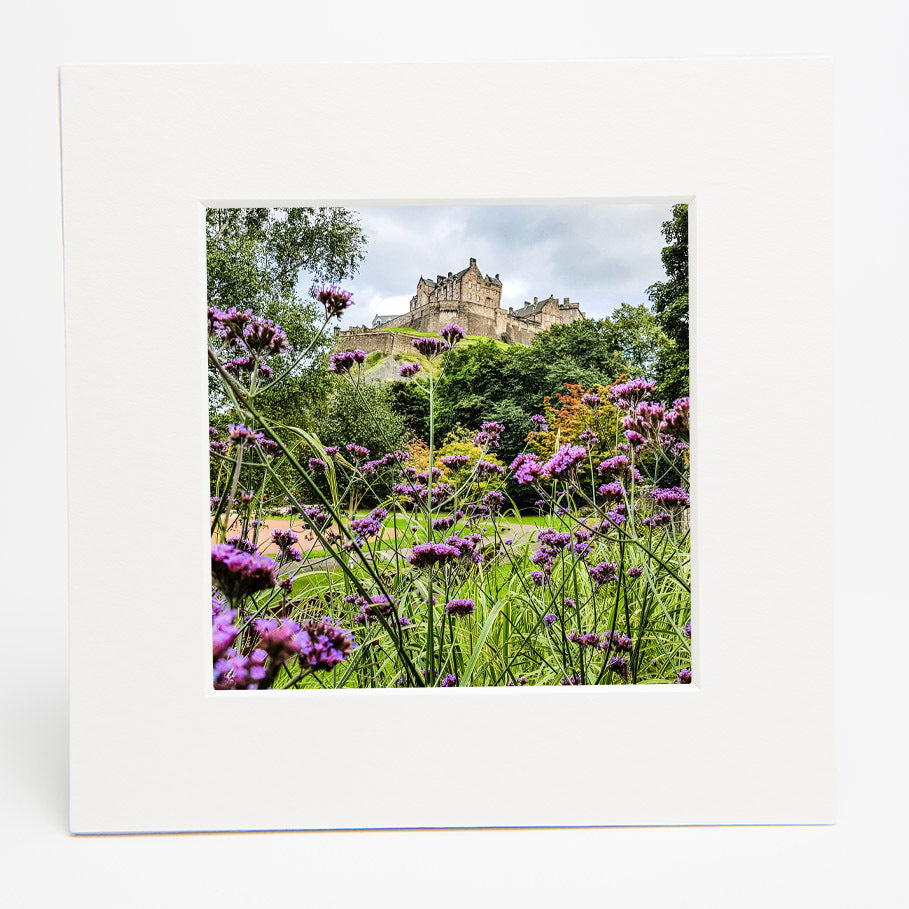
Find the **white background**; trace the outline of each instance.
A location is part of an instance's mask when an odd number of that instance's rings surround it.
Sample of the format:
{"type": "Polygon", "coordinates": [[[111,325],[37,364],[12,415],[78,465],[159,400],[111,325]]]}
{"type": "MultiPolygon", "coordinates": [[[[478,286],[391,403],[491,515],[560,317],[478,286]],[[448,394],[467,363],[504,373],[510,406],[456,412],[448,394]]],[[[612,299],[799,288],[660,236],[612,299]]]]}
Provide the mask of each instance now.
{"type": "MultiPolygon", "coordinates": [[[[247,905],[275,894],[303,905],[563,906],[575,902],[633,901],[636,906],[909,906],[900,884],[907,791],[900,737],[905,724],[905,596],[897,582],[904,557],[906,493],[900,466],[905,421],[897,363],[903,349],[907,213],[904,40],[909,23],[893,4],[766,3],[752,7],[721,3],[580,4],[541,7],[462,3],[432,12],[426,3],[306,8],[298,4],[42,4],[5,16],[3,62],[4,193],[2,290],[6,391],[2,521],[4,669],[0,801],[3,806],[0,872],[10,906],[247,905]],[[837,58],[838,158],[837,387],[838,624],[837,657],[839,824],[823,828],[708,828],[71,838],[66,831],[65,640],[64,636],[65,526],[62,299],[55,65],[62,62],[217,62],[428,58],[536,58],[763,54],[832,53],[837,58]],[[868,483],[877,495],[869,511],[858,498],[868,483]]],[[[684,755],[678,755],[673,769],[684,785],[684,755]]]]}

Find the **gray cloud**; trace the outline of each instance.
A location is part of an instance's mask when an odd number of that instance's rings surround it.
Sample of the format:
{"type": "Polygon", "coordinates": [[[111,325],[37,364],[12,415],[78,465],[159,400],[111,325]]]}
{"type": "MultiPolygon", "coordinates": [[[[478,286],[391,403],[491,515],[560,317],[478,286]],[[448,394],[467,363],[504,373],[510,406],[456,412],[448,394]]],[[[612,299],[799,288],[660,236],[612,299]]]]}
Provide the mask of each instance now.
{"type": "Polygon", "coordinates": [[[619,303],[647,304],[646,287],[665,278],[660,257],[664,241],[660,232],[661,224],[670,217],[671,203],[609,203],[425,206],[349,206],[358,213],[368,240],[367,257],[355,279],[344,282],[345,289],[353,291],[355,304],[342,321],[344,326],[369,323],[376,314],[405,312],[420,275],[431,278],[466,267],[471,256],[485,274],[499,273],[503,282],[503,306],[519,306],[527,299],[552,295],[578,300],[590,317],[606,317],[619,303]]]}

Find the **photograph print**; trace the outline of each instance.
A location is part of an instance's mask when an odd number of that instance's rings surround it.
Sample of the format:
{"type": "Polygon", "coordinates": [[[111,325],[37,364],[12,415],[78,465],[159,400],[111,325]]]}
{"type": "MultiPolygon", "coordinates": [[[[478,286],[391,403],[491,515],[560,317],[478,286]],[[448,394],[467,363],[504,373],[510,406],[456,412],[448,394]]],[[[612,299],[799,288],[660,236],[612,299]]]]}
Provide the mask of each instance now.
{"type": "Polygon", "coordinates": [[[206,234],[213,682],[215,690],[419,688],[689,684],[692,680],[689,400],[689,280],[688,207],[683,201],[645,203],[429,204],[207,209],[206,234]]]}

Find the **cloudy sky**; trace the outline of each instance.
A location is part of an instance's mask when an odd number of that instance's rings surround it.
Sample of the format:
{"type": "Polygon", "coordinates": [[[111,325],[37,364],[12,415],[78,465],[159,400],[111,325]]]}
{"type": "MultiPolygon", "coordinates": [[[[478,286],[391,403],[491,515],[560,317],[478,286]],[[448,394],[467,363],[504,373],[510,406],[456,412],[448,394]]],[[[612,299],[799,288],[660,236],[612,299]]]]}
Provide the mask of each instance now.
{"type": "Polygon", "coordinates": [[[550,295],[579,302],[588,317],[603,317],[623,301],[635,305],[648,302],[645,293],[647,286],[665,278],[660,258],[664,241],[660,232],[661,224],[670,217],[671,203],[605,203],[429,206],[348,206],[358,213],[368,239],[367,257],[356,277],[343,283],[344,288],[354,292],[354,302],[341,325],[370,324],[375,315],[405,313],[420,275],[431,278],[466,268],[472,256],[484,274],[499,274],[503,283],[502,305],[517,307],[536,296],[542,299],[550,295]]]}

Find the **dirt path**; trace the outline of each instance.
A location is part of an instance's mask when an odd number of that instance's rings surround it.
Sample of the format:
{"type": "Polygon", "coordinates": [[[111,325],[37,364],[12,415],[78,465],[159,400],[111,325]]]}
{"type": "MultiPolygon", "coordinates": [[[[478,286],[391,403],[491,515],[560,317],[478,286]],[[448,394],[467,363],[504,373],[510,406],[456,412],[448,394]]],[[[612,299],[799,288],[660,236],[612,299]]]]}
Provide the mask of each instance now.
{"type": "MultiPolygon", "coordinates": [[[[262,521],[258,528],[257,539],[260,553],[274,557],[279,552],[278,548],[270,539],[272,532],[277,529],[290,529],[299,536],[299,547],[304,553],[315,545],[315,548],[321,548],[312,531],[305,528],[299,518],[287,518],[273,517],[262,521]]],[[[519,545],[527,541],[539,528],[535,525],[502,522],[498,525],[501,536],[506,539],[512,539],[515,545],[519,545]]],[[[240,536],[241,525],[238,519],[228,530],[227,537],[240,536]]],[[[382,538],[386,540],[393,538],[393,530],[387,529],[382,538]]],[[[212,541],[216,542],[213,534],[212,541]]]]}

